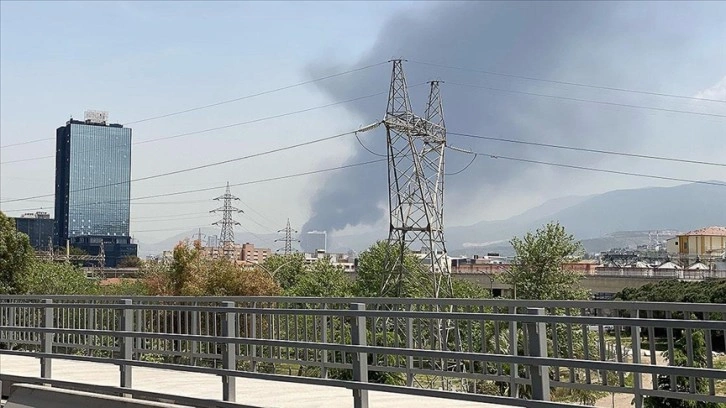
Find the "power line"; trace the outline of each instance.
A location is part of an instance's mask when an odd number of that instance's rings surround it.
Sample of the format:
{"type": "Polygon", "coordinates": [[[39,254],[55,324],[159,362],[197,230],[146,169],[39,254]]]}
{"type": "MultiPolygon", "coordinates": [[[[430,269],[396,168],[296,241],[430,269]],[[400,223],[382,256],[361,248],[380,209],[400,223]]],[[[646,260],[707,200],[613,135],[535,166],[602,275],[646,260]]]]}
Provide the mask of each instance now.
{"type": "MultiPolygon", "coordinates": [[[[151,143],[155,142],[211,132],[240,126],[252,124],[308,112],[327,108],[387,94],[387,91],[377,93],[317,106],[270,116],[250,120],[206,129],[174,135],[148,139],[135,142],[131,145],[137,145],[151,143]]],[[[54,158],[53,155],[35,157],[1,162],[0,165],[29,161],[40,160],[54,158]]],[[[423,84],[411,85],[412,88],[423,84]]]]}
{"type": "MultiPolygon", "coordinates": [[[[108,187],[135,182],[148,180],[178,174],[189,172],[221,165],[263,156],[310,145],[339,138],[348,135],[357,133],[359,130],[355,130],[309,141],[299,143],[292,145],[230,159],[182,169],[139,178],[128,181],[112,183],[106,185],[83,188],[71,191],[72,192],[78,192],[108,187]]],[[[17,199],[2,201],[1,203],[7,203],[55,196],[53,194],[45,194],[17,199]]]]}
{"type": "Polygon", "coordinates": [[[360,139],[357,133],[356,132],[355,137],[356,139],[360,145],[362,147],[371,154],[378,157],[386,157],[388,156],[384,154],[380,154],[373,151],[364,145],[362,141],[360,139]]]}
{"type": "MultiPolygon", "coordinates": [[[[230,187],[243,186],[300,177],[356,167],[364,166],[385,161],[385,159],[377,159],[369,161],[344,165],[328,168],[273,177],[243,182],[230,184],[230,187]]],[[[218,190],[226,186],[215,186],[212,187],[164,193],[138,197],[131,197],[131,201],[163,197],[169,197],[174,196],[214,190],[218,190]]],[[[210,200],[195,200],[197,201],[177,202],[172,201],[162,203],[158,202],[150,203],[131,203],[132,205],[151,204],[165,204],[170,205],[186,203],[208,202],[210,200]]],[[[108,203],[120,202],[125,200],[112,200],[108,201],[90,203],[87,205],[98,205],[108,203]]],[[[32,208],[12,209],[7,211],[26,211],[44,208],[40,208],[32,208]]]]}
{"type": "Polygon", "coordinates": [[[303,109],[265,117],[242,122],[235,123],[218,127],[210,128],[192,132],[171,136],[162,137],[158,138],[154,138],[136,142],[133,144],[143,144],[193,135],[235,127],[284,117],[339,105],[365,99],[387,94],[387,91],[345,100],[303,109]]]}
{"type": "Polygon", "coordinates": [[[206,225],[194,225],[194,226],[165,229],[145,230],[139,230],[129,232],[132,234],[144,233],[153,232],[176,231],[179,231],[197,228],[206,227],[206,225]]]}
{"type": "Polygon", "coordinates": [[[726,115],[713,113],[680,110],[640,105],[629,104],[613,102],[594,100],[553,95],[522,91],[484,86],[480,85],[468,84],[447,81],[447,84],[458,86],[476,88],[508,93],[549,98],[555,99],[589,103],[621,107],[674,113],[695,115],[711,117],[726,118],[726,115]]]}
{"type": "MultiPolygon", "coordinates": [[[[244,202],[240,200],[240,203],[257,216],[264,220],[273,224],[274,224],[274,221],[259,212],[244,202]]],[[[275,229],[273,229],[268,226],[263,225],[256,221],[251,218],[249,219],[254,222],[261,227],[267,230],[273,231],[275,229]]],[[[247,215],[250,216],[249,212],[247,215]]]]}
{"type": "Polygon", "coordinates": [[[588,88],[623,92],[674,98],[693,100],[726,103],[726,100],[704,98],[681,95],[649,91],[589,84],[569,81],[565,81],[548,79],[496,72],[484,70],[460,67],[432,63],[426,62],[409,60],[410,62],[418,64],[450,69],[474,72],[490,75],[534,81],[566,85],[588,88]]]}
{"type": "MultiPolygon", "coordinates": [[[[338,170],[358,167],[385,161],[384,159],[378,159],[356,163],[329,168],[291,174],[287,175],[249,181],[232,184],[230,184],[230,187],[243,186],[293,178],[323,173],[338,170]]],[[[216,187],[212,187],[190,190],[139,197],[133,198],[130,200],[142,200],[151,198],[173,196],[213,190],[225,187],[214,186],[216,187]]]]}
{"type": "Polygon", "coordinates": [[[656,160],[713,166],[726,167],[726,163],[711,162],[707,161],[684,159],[669,157],[641,154],[614,151],[608,150],[584,148],[569,146],[519,140],[485,136],[466,133],[448,132],[447,135],[452,135],[478,139],[496,141],[510,143],[536,146],[560,149],[603,154],[647,159],[656,160]]]}
{"type": "Polygon", "coordinates": [[[25,145],[39,142],[49,140],[54,140],[54,138],[41,138],[43,139],[38,139],[22,142],[14,143],[1,146],[0,147],[0,148],[4,148],[22,145],[25,145]]]}
{"type": "Polygon", "coordinates": [[[15,163],[22,162],[40,160],[45,159],[52,158],[56,157],[53,155],[49,155],[47,156],[35,157],[22,159],[12,160],[8,161],[0,162],[0,165],[15,163]]]}
{"type": "Polygon", "coordinates": [[[132,218],[130,221],[132,223],[139,223],[160,222],[164,222],[188,220],[197,220],[201,219],[210,218],[209,213],[204,215],[199,215],[192,217],[187,217],[168,218],[152,219],[144,219],[140,220],[132,218]]]}
{"type": "MultiPolygon", "coordinates": [[[[310,84],[364,70],[386,64],[387,60],[379,63],[372,64],[342,72],[321,77],[269,90],[247,95],[232,99],[209,104],[161,115],[128,122],[123,125],[125,126],[132,124],[140,123],[163,118],[217,106],[243,100],[274,93],[285,90],[310,84]]],[[[0,148],[4,148],[35,143],[50,140],[55,140],[55,138],[43,138],[29,141],[14,143],[0,146],[0,148]]]]}
{"type": "Polygon", "coordinates": [[[683,182],[718,186],[722,187],[726,187],[726,183],[713,182],[670,177],[639,173],[588,167],[550,162],[499,155],[489,153],[477,152],[470,150],[463,149],[452,146],[448,146],[450,149],[464,153],[488,157],[492,159],[499,159],[537,164],[573,169],[614,174],[640,177],[671,181],[683,182]]]}
{"type": "Polygon", "coordinates": [[[453,173],[447,173],[444,175],[449,176],[454,176],[462,173],[468,169],[474,162],[478,156],[476,155],[478,154],[474,154],[471,160],[465,167],[460,170],[453,173]]]}
{"type": "Polygon", "coordinates": [[[240,97],[205,105],[170,113],[129,122],[125,123],[124,126],[132,124],[145,122],[177,115],[209,108],[256,97],[310,84],[364,70],[382,65],[388,63],[385,61],[349,70],[342,72],[321,77],[269,90],[247,95],[240,97]]]}

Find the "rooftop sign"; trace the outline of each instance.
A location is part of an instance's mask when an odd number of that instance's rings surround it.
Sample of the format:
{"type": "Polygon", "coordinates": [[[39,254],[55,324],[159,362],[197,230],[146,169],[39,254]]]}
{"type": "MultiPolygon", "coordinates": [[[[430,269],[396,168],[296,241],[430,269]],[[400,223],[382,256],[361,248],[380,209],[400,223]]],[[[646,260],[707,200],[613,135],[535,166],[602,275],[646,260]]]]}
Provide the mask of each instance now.
{"type": "Polygon", "coordinates": [[[105,111],[87,110],[84,113],[84,120],[88,122],[100,124],[106,124],[108,117],[108,112],[105,111]]]}

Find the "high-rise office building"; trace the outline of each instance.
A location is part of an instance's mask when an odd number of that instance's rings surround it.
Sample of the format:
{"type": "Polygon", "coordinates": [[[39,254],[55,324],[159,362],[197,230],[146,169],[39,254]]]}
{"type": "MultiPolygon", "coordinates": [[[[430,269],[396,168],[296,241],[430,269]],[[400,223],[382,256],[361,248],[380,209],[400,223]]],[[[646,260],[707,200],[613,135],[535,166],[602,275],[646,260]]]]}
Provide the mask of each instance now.
{"type": "Polygon", "coordinates": [[[308,252],[314,253],[321,250],[324,252],[327,252],[327,231],[309,231],[303,235],[303,241],[304,250],[308,252]]]}
{"type": "Polygon", "coordinates": [[[34,213],[28,213],[24,214],[20,217],[14,218],[17,231],[27,234],[31,245],[35,250],[44,251],[48,251],[49,241],[53,238],[54,226],[54,220],[50,218],[49,214],[45,212],[38,212],[34,213]]]}
{"type": "Polygon", "coordinates": [[[107,124],[107,112],[87,111],[84,121],[70,120],[56,131],[56,155],[55,232],[58,246],[65,246],[67,242],[72,246],[82,249],[91,255],[98,255],[103,245],[107,266],[115,266],[122,257],[137,254],[137,246],[131,243],[129,230],[130,208],[131,148],[131,129],[118,124],[107,124]]]}

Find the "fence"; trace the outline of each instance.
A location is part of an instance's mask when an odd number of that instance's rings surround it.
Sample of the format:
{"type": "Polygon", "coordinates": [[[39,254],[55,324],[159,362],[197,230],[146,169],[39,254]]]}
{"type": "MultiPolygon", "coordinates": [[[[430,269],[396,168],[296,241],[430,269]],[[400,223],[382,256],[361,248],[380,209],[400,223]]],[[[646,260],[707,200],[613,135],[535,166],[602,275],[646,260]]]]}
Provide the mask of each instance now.
{"type": "Polygon", "coordinates": [[[234,401],[236,378],[245,377],[352,388],[356,407],[367,407],[367,392],[372,390],[530,407],[555,406],[555,401],[588,404],[611,393],[632,393],[636,407],[642,406],[645,397],[726,403],[726,359],[718,353],[726,350],[726,306],[714,304],[676,304],[599,301],[553,301],[373,298],[308,298],[266,297],[220,298],[158,297],[0,296],[0,354],[40,357],[40,378],[50,379],[53,358],[109,363],[121,367],[119,386],[132,392],[132,367],[149,367],[220,375],[224,401],[234,401]]]}

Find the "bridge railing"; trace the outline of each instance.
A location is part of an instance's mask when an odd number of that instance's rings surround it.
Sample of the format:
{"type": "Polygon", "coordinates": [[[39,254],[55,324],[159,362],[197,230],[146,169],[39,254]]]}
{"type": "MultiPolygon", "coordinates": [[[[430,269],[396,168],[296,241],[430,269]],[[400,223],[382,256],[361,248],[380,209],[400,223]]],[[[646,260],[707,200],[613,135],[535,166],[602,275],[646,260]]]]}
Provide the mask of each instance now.
{"type": "Polygon", "coordinates": [[[675,304],[602,301],[552,301],[370,298],[213,297],[150,297],[0,296],[0,354],[40,357],[41,378],[50,378],[53,358],[110,363],[121,367],[119,386],[132,389],[132,367],[149,367],[220,375],[223,400],[235,401],[235,378],[245,377],[352,388],[357,406],[366,406],[368,390],[393,392],[521,406],[545,406],[550,401],[589,403],[610,393],[630,393],[638,407],[646,396],[726,403],[726,361],[720,353],[726,350],[726,306],[713,304],[675,304]]]}

